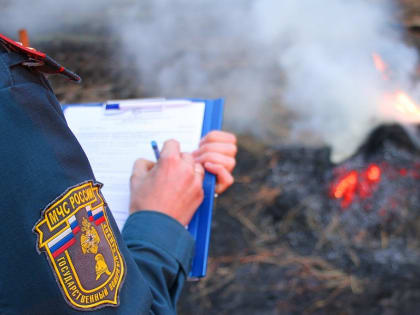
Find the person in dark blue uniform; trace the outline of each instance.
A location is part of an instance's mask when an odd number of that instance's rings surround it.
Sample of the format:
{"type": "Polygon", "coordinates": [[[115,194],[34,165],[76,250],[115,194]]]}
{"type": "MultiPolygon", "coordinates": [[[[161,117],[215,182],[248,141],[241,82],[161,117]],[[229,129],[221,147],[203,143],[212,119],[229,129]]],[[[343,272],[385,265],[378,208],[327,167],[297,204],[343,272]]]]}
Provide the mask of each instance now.
{"type": "Polygon", "coordinates": [[[0,242],[0,314],[79,314],[82,310],[95,314],[175,314],[177,301],[190,267],[194,242],[185,228],[203,198],[202,184],[204,169],[216,173],[218,180],[217,192],[221,193],[233,183],[232,171],[235,165],[236,139],[231,133],[213,132],[203,139],[199,149],[192,154],[181,153],[178,142],[170,140],[165,143],[158,164],[143,160],[136,161],[131,179],[130,216],[120,234],[92,171],[87,158],[67,125],[60,106],[48,82],[36,68],[29,68],[27,56],[11,51],[0,43],[0,173],[2,177],[0,184],[1,219],[0,242]]]}

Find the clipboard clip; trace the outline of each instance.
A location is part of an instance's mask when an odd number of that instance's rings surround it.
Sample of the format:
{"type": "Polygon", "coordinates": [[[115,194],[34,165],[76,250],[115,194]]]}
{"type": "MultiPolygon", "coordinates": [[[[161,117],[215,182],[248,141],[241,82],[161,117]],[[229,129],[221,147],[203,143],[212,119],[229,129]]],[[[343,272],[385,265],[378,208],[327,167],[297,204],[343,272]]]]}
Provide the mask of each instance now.
{"type": "Polygon", "coordinates": [[[103,108],[106,115],[118,114],[129,111],[133,111],[138,112],[138,111],[145,112],[161,112],[164,108],[174,106],[185,106],[194,103],[189,100],[168,100],[164,98],[146,98],[144,99],[116,100],[110,100],[104,103],[103,108]]]}

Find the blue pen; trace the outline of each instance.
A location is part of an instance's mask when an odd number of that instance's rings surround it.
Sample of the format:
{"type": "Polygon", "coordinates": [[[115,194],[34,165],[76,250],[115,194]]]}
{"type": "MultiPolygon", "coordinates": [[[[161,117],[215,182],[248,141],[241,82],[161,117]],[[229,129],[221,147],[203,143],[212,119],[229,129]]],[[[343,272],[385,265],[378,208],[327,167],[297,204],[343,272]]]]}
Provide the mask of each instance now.
{"type": "Polygon", "coordinates": [[[152,142],[151,140],[151,145],[155,155],[156,160],[159,160],[160,156],[160,154],[157,143],[154,139],[152,142]]]}

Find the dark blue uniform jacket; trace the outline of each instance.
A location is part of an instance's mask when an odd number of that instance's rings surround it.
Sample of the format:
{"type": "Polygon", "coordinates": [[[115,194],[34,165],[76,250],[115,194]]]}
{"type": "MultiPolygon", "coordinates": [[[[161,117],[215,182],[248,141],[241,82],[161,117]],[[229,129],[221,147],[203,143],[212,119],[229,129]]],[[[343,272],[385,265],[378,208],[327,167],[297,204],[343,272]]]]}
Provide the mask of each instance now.
{"type": "MultiPolygon", "coordinates": [[[[32,229],[41,218],[43,210],[53,201],[71,187],[87,181],[94,181],[94,176],[86,156],[66,124],[60,105],[43,75],[20,65],[24,57],[7,51],[0,46],[0,251],[0,314],[81,314],[80,310],[70,304],[62,287],[68,282],[60,283],[53,265],[49,260],[45,251],[39,251],[36,234],[32,229]]],[[[141,212],[130,216],[121,234],[107,206],[105,211],[123,260],[124,272],[115,305],[97,305],[85,310],[92,314],[174,314],[177,300],[189,269],[193,247],[193,239],[181,224],[169,217],[152,211],[141,212]]],[[[96,271],[103,266],[96,261],[96,271]]],[[[80,299],[80,295],[74,294],[75,298],[80,299]]],[[[91,296],[91,302],[98,298],[91,296]]]]}

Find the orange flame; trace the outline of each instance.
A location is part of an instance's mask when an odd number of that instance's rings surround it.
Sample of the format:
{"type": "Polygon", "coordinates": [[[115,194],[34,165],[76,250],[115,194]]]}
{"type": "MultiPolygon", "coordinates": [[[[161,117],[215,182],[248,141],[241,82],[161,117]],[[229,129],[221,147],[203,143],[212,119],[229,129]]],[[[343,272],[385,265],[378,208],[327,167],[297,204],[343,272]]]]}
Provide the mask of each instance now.
{"type": "Polygon", "coordinates": [[[333,194],[336,199],[344,198],[343,197],[349,190],[353,192],[357,184],[358,178],[358,176],[357,171],[351,171],[351,172],[347,174],[340,180],[338,184],[333,190],[333,194]]]}
{"type": "Polygon", "coordinates": [[[402,121],[408,123],[420,123],[420,108],[408,94],[400,90],[386,96],[382,108],[383,112],[393,117],[397,117],[402,121]]]}
{"type": "MultiPolygon", "coordinates": [[[[401,90],[398,90],[393,93],[385,96],[384,106],[382,106],[382,110],[387,114],[393,117],[397,117],[396,116],[404,122],[420,122],[420,108],[408,94],[401,90]]],[[[385,80],[389,80],[390,77],[388,73],[389,71],[389,67],[384,61],[379,54],[373,53],[372,55],[374,64],[377,70],[383,75],[385,80]]]]}
{"type": "Polygon", "coordinates": [[[397,91],[395,95],[395,101],[396,101],[395,105],[398,111],[399,111],[404,114],[415,115],[419,116],[420,118],[420,110],[413,100],[405,93],[401,91],[397,91]]]}
{"type": "Polygon", "coordinates": [[[355,196],[357,186],[358,182],[358,172],[354,170],[346,174],[333,186],[331,191],[332,195],[335,199],[341,199],[341,204],[342,208],[346,208],[352,203],[355,196]]]}
{"type": "Polygon", "coordinates": [[[356,197],[363,199],[369,198],[372,195],[381,179],[382,171],[380,167],[376,164],[370,164],[367,169],[359,171],[355,170],[348,171],[339,178],[331,187],[331,194],[332,198],[340,200],[342,208],[345,209],[351,205],[356,197]]]}
{"type": "Polygon", "coordinates": [[[366,171],[366,176],[369,181],[374,182],[379,182],[381,178],[381,170],[379,166],[375,164],[371,164],[366,171]]]}
{"type": "Polygon", "coordinates": [[[388,75],[386,73],[387,69],[388,71],[388,67],[387,65],[382,59],[379,54],[375,53],[372,54],[372,55],[374,63],[375,66],[378,71],[384,75],[384,78],[388,79],[388,75]]]}

